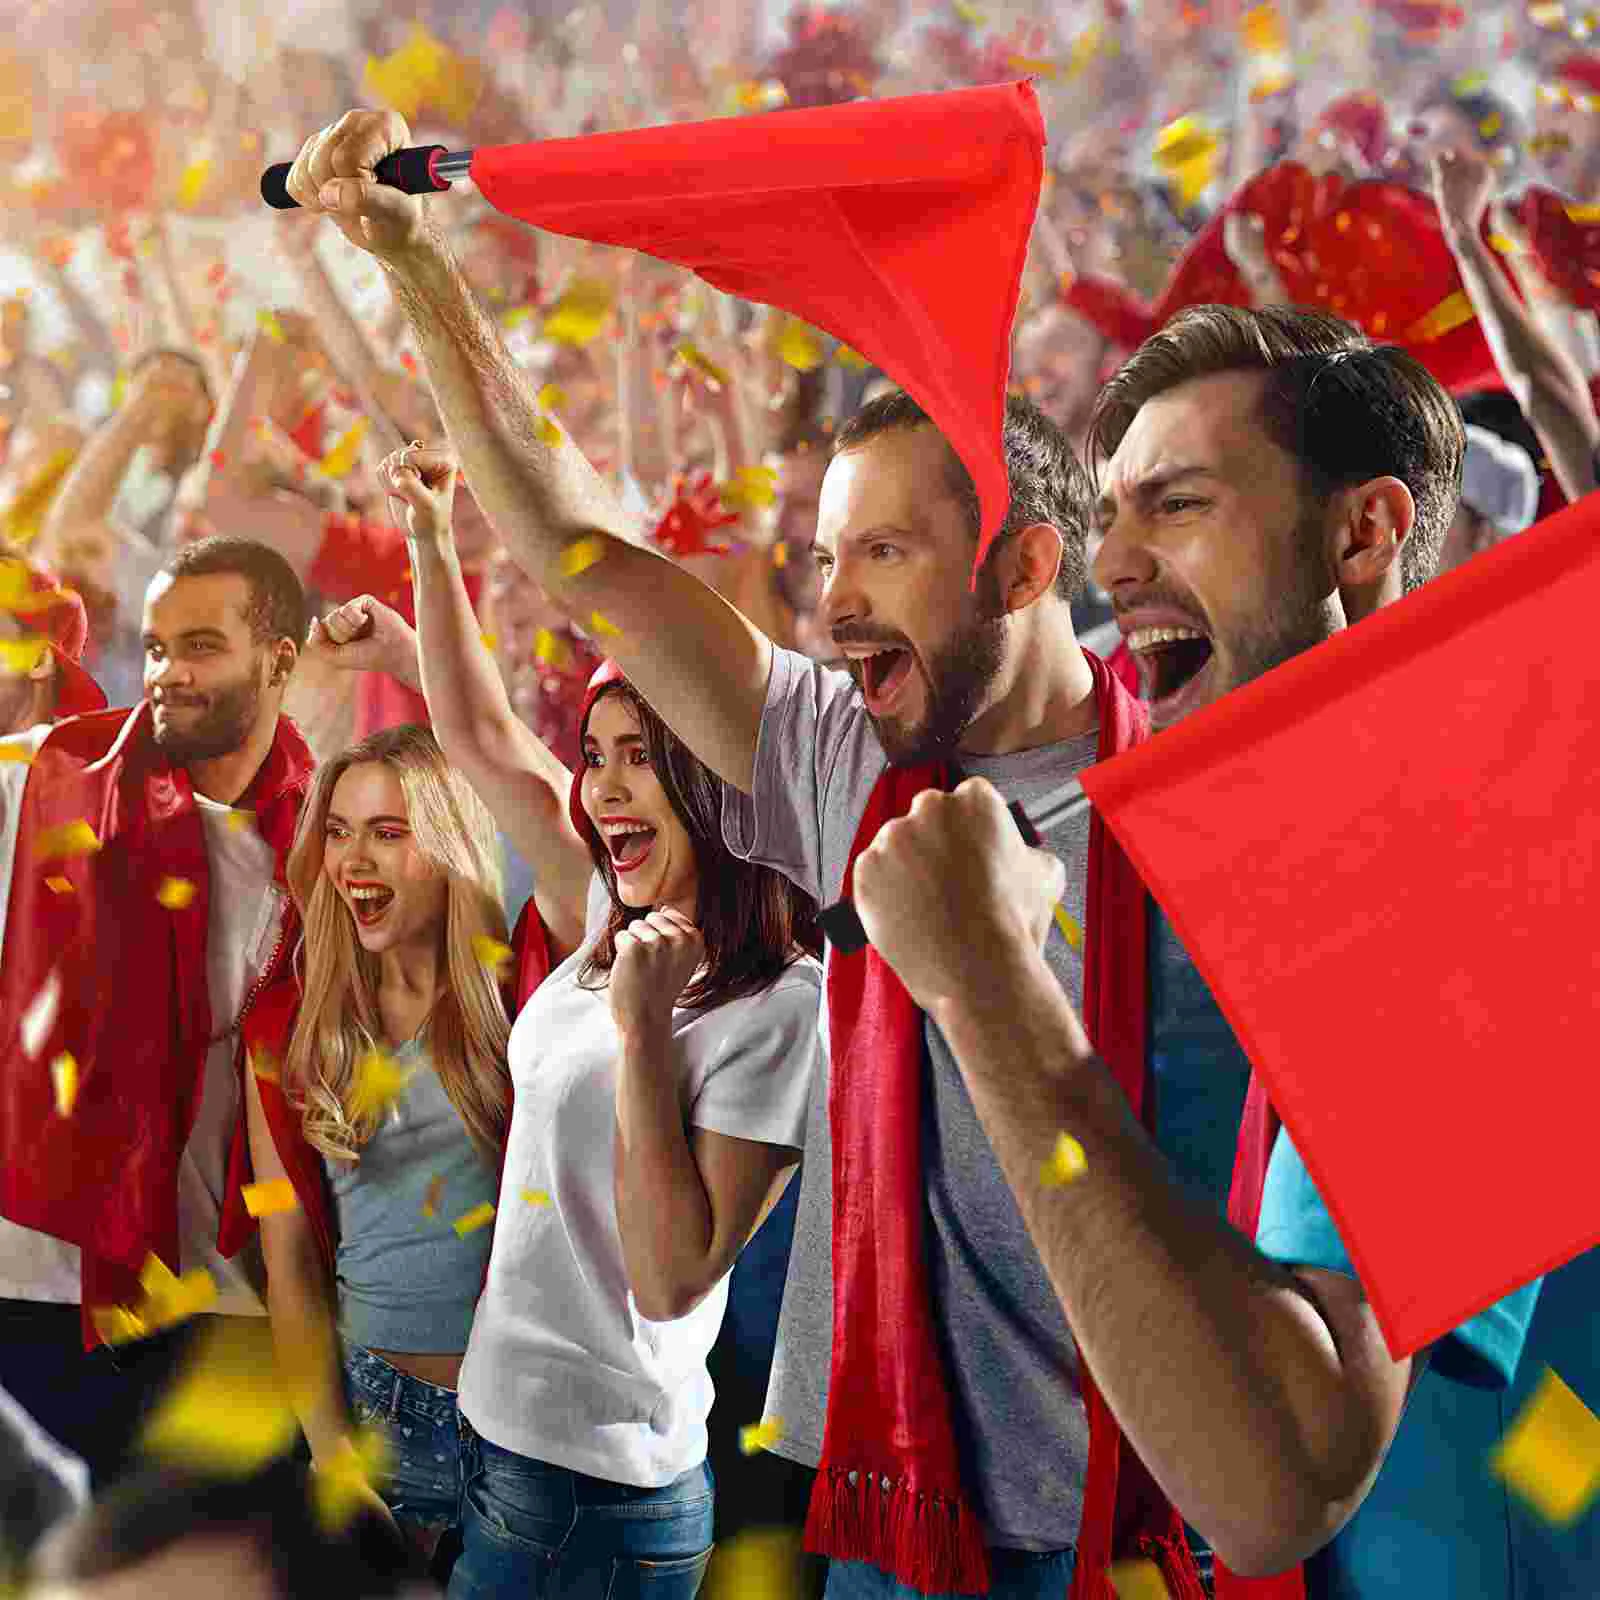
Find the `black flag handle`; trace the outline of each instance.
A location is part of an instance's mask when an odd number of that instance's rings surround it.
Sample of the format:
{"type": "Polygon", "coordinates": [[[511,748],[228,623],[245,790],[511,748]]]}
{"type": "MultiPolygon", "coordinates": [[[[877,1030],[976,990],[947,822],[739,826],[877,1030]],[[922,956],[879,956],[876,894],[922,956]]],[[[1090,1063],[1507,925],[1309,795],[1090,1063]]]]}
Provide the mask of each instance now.
{"type": "MultiPolygon", "coordinates": [[[[473,152],[449,152],[443,144],[404,148],[392,152],[377,163],[374,174],[379,183],[412,194],[428,194],[449,189],[453,179],[467,177],[473,152]]],[[[298,208],[298,203],[288,193],[286,183],[293,163],[274,164],[263,172],[260,185],[262,198],[269,207],[282,210],[298,208]]]]}
{"type": "MultiPolygon", "coordinates": [[[[849,898],[843,898],[819,913],[818,921],[827,940],[842,955],[854,954],[869,943],[858,913],[849,898]]],[[[1011,802],[1008,808],[1019,833],[1029,848],[1040,848],[1042,841],[1037,829],[1019,802],[1011,802]]]]}

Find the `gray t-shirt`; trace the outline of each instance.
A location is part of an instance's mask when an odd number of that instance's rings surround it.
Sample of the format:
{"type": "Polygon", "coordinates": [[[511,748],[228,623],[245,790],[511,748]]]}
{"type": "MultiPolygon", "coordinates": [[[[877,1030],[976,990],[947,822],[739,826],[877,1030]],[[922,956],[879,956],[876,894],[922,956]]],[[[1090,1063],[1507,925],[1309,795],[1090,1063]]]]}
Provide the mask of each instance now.
{"type": "MultiPolygon", "coordinates": [[[[1077,1541],[1089,1436],[1071,1333],[947,1045],[930,1022],[923,1138],[930,1290],[951,1389],[965,1482],[994,1545],[1035,1550],[1063,1549],[1077,1541]]],[[[723,825],[730,850],[783,871],[824,906],[837,899],[859,821],[887,761],[851,677],[779,649],[768,686],[751,797],[725,786],[723,825]]],[[[831,1148],[825,1010],[822,1068],[813,1079],[796,1227],[765,1414],[783,1420],[775,1452],[810,1468],[820,1461],[832,1346],[831,1148]]],[[[986,779],[1040,822],[1045,843],[1067,866],[1066,909],[1082,923],[1088,835],[1087,813],[1054,831],[1047,825],[1052,801],[1097,754],[1098,735],[1001,757],[962,757],[963,771],[986,779]]],[[[1082,959],[1054,932],[1045,950],[1049,964],[1075,1006],[1082,1007],[1082,959]]]]}

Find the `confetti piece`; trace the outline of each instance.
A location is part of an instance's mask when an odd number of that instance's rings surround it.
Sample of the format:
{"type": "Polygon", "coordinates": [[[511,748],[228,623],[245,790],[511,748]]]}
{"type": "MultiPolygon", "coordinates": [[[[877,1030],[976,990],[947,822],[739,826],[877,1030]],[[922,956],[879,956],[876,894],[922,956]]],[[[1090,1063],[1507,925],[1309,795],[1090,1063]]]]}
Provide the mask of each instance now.
{"type": "Polygon", "coordinates": [[[542,333],[544,338],[581,347],[591,342],[600,332],[611,309],[613,297],[609,285],[599,280],[579,280],[568,287],[543,323],[542,333]]]}
{"type": "Polygon", "coordinates": [[[145,1451],[165,1460],[225,1475],[247,1476],[290,1449],[298,1435],[298,1424],[287,1386],[275,1358],[271,1328],[265,1318],[222,1317],[207,1330],[189,1366],[169,1392],[145,1430],[142,1441],[145,1451]]]}
{"type": "Polygon", "coordinates": [[[1415,323],[1406,336],[1407,342],[1418,343],[1430,342],[1475,319],[1476,313],[1470,300],[1464,292],[1459,290],[1453,292],[1415,323]]]}
{"type": "Polygon", "coordinates": [[[394,1106],[403,1092],[410,1074],[383,1051],[375,1049],[368,1052],[357,1063],[347,1112],[353,1122],[361,1122],[373,1117],[380,1117],[394,1106]]]}
{"type": "Polygon", "coordinates": [[[1260,55],[1275,55],[1288,53],[1289,43],[1283,19],[1274,4],[1268,3],[1253,7],[1244,13],[1239,24],[1242,39],[1247,52],[1260,55]]]}
{"type": "Polygon", "coordinates": [[[1491,1470],[1551,1524],[1569,1526],[1584,1514],[1600,1490],[1600,1420],[1554,1371],[1546,1369],[1533,1396],[1529,1399],[1491,1457],[1491,1470]]]}
{"type": "Polygon", "coordinates": [[[975,27],[980,27],[984,25],[987,19],[986,13],[966,0],[952,0],[953,8],[960,19],[975,27]]]}
{"type": "Polygon", "coordinates": [[[782,1418],[773,1417],[741,1427],[739,1435],[739,1444],[742,1455],[752,1455],[772,1448],[782,1436],[782,1418]]]}
{"type": "Polygon", "coordinates": [[[563,577],[569,579],[577,576],[604,558],[605,552],[605,540],[598,536],[588,536],[574,541],[563,550],[558,562],[558,569],[563,577]]]}
{"type": "Polygon", "coordinates": [[[15,676],[24,676],[33,672],[49,654],[49,640],[38,636],[28,636],[20,639],[0,639],[0,674],[15,676]]]}
{"type": "Polygon", "coordinates": [[[177,202],[181,209],[192,209],[198,202],[208,183],[212,167],[211,160],[203,158],[191,162],[184,170],[178,183],[177,202]]]}
{"type": "Polygon", "coordinates": [[[1047,1187],[1064,1187],[1078,1180],[1087,1170],[1086,1156],[1080,1143],[1064,1132],[1059,1135],[1050,1159],[1041,1169],[1041,1181],[1047,1187]]]}
{"type": "Polygon", "coordinates": [[[540,417],[536,424],[536,433],[541,442],[551,449],[559,449],[563,443],[563,434],[558,424],[548,417],[540,417]]]}
{"type": "Polygon", "coordinates": [[[421,1208],[423,1217],[431,1220],[437,1213],[447,1180],[441,1175],[433,1175],[426,1190],[421,1208]]]}
{"type": "Polygon", "coordinates": [[[567,402],[566,392],[557,384],[552,382],[543,386],[538,393],[537,402],[542,410],[557,410],[567,402]]]}
{"type": "Polygon", "coordinates": [[[243,1185],[241,1192],[247,1212],[253,1217],[265,1217],[298,1210],[299,1202],[291,1180],[286,1177],[261,1183],[243,1185]]]}
{"type": "Polygon", "coordinates": [[[774,566],[780,569],[786,567],[788,560],[788,547],[785,541],[779,540],[774,545],[772,549],[774,566]]]}
{"type": "Polygon", "coordinates": [[[836,360],[842,367],[852,371],[865,371],[870,365],[868,360],[853,349],[841,344],[836,348],[834,355],[836,360]]]}
{"type": "Polygon", "coordinates": [[[777,470],[770,467],[738,467],[733,478],[718,486],[718,496],[724,508],[730,511],[741,511],[775,504],[777,488],[777,470]]]}
{"type": "Polygon", "coordinates": [[[79,1081],[79,1069],[75,1057],[69,1052],[64,1052],[52,1062],[51,1071],[57,1116],[64,1118],[70,1117],[77,1096],[79,1081]]]}
{"type": "Polygon", "coordinates": [[[707,1573],[700,1600],[796,1600],[808,1590],[802,1576],[801,1532],[797,1529],[755,1528],[742,1531],[726,1542],[720,1542],[707,1573]]]}
{"type": "Polygon", "coordinates": [[[46,887],[56,894],[73,893],[75,889],[69,879],[57,876],[46,877],[46,887]]]}
{"type": "Polygon", "coordinates": [[[196,893],[196,885],[190,881],[173,877],[167,877],[162,880],[157,892],[157,900],[164,908],[175,911],[187,908],[192,902],[196,893]]]}
{"type": "Polygon", "coordinates": [[[486,1201],[455,1220],[452,1225],[458,1236],[464,1238],[469,1234],[480,1229],[492,1221],[496,1207],[491,1203],[486,1201]]]}
{"type": "Polygon", "coordinates": [[[1008,69],[1021,75],[1043,77],[1052,81],[1057,77],[1059,69],[1057,64],[1051,60],[1018,56],[1012,56],[1007,59],[1008,69]]]}
{"type": "Polygon", "coordinates": [[[498,980],[507,977],[514,954],[512,947],[486,935],[475,935],[472,940],[473,953],[478,962],[492,972],[498,980]]]}
{"type": "Polygon", "coordinates": [[[392,1468],[392,1449],[386,1436],[377,1428],[367,1424],[352,1437],[352,1450],[335,1454],[331,1460],[317,1465],[311,1476],[312,1503],[319,1523],[325,1533],[336,1534],[346,1529],[361,1509],[373,1484],[388,1477],[392,1468]]]}
{"type": "Polygon", "coordinates": [[[250,1050],[248,1057],[249,1065],[253,1075],[259,1080],[272,1083],[281,1082],[281,1070],[279,1064],[272,1054],[263,1048],[250,1050]]]}
{"type": "Polygon", "coordinates": [[[1458,97],[1465,98],[1480,92],[1487,86],[1488,80],[1487,75],[1481,71],[1462,75],[1451,84],[1451,93],[1458,97]]]}
{"type": "Polygon", "coordinates": [[[1165,126],[1157,136],[1153,152],[1153,161],[1159,172],[1176,186],[1180,205],[1185,209],[1191,207],[1213,180],[1219,155],[1219,143],[1215,134],[1196,117],[1186,115],[1165,126]]]}
{"type": "Polygon", "coordinates": [[[731,380],[726,370],[713,361],[692,342],[684,341],[677,346],[674,353],[675,359],[700,374],[717,390],[729,387],[731,380]]]}
{"type": "Polygon", "coordinates": [[[1083,930],[1076,920],[1067,912],[1063,906],[1058,903],[1053,907],[1053,914],[1056,925],[1061,932],[1069,947],[1076,951],[1082,951],[1084,942],[1083,930]]]}
{"type": "Polygon", "coordinates": [[[370,427],[370,419],[363,415],[358,418],[335,443],[319,463],[317,470],[324,477],[334,479],[344,478],[354,467],[358,459],[362,443],[370,427]]]}
{"type": "Polygon", "coordinates": [[[520,1197],[525,1203],[539,1207],[548,1207],[551,1203],[551,1197],[546,1190],[524,1188],[519,1191],[520,1197]]]}
{"type": "MultiPolygon", "coordinates": [[[[533,315],[533,307],[526,305],[522,305],[513,308],[504,313],[501,318],[502,325],[509,329],[513,329],[525,322],[533,315]]],[[[414,359],[407,370],[414,370],[415,364],[414,359]]]]}
{"type": "Polygon", "coordinates": [[[1600,205],[1569,205],[1564,208],[1569,219],[1573,222],[1583,224],[1600,222],[1600,205]]]}
{"type": "Polygon", "coordinates": [[[796,318],[786,318],[782,332],[777,342],[776,353],[785,364],[801,372],[811,371],[822,364],[823,358],[821,347],[816,335],[805,323],[796,318]]]}
{"type": "Polygon", "coordinates": [[[90,824],[83,818],[70,823],[42,830],[38,836],[37,849],[40,860],[66,859],[91,853],[100,850],[100,842],[90,824]]]}
{"type": "Polygon", "coordinates": [[[603,637],[621,637],[622,630],[613,625],[600,611],[591,611],[589,621],[590,629],[595,635],[603,637]]]}
{"type": "Polygon", "coordinates": [[[486,651],[493,653],[497,647],[499,642],[498,634],[491,632],[482,632],[479,639],[486,651]]]}
{"type": "Polygon", "coordinates": [[[258,311],[256,319],[258,325],[267,336],[275,342],[282,344],[287,342],[287,337],[274,312],[268,309],[258,311]]]}
{"type": "Polygon", "coordinates": [[[1120,1561],[1111,1565],[1107,1575],[1119,1600],[1170,1600],[1170,1593],[1158,1566],[1148,1559],[1120,1561]]]}
{"type": "Polygon", "coordinates": [[[536,631],[534,643],[534,653],[537,660],[561,671],[570,661],[570,650],[561,638],[546,628],[541,627],[536,631]]]}
{"type": "Polygon", "coordinates": [[[76,452],[71,449],[63,449],[54,453],[29,482],[19,490],[5,511],[2,527],[15,544],[25,545],[36,536],[55,496],[76,458],[76,452]]]}

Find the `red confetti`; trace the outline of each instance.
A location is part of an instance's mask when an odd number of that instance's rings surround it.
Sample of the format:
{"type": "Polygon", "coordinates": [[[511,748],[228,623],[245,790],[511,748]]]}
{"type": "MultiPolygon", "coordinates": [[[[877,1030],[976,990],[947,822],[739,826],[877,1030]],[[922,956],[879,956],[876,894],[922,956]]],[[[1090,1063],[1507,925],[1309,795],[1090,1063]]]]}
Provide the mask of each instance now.
{"type": "Polygon", "coordinates": [[[675,499],[652,532],[655,543],[679,559],[698,555],[726,553],[726,544],[712,542],[710,536],[715,530],[739,522],[738,514],[723,510],[719,494],[710,472],[699,472],[686,481],[680,477],[674,479],[675,499]]]}

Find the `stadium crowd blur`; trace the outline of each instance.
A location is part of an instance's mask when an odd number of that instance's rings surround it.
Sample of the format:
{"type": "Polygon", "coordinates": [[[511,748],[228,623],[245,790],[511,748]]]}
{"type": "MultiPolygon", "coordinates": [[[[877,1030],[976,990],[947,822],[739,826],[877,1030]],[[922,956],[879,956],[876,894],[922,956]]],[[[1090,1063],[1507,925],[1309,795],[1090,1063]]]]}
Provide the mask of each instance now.
{"type": "MultiPolygon", "coordinates": [[[[216,531],[268,541],[289,558],[321,612],[364,591],[409,608],[407,548],[376,474],[384,454],[443,433],[406,324],[376,267],[317,218],[267,212],[256,191],[260,172],[350,105],[392,105],[418,141],[460,149],[1032,78],[1047,116],[1050,162],[1015,329],[1011,380],[1080,443],[1098,385],[1162,317],[1194,297],[1333,309],[1421,355],[1476,326],[1487,358],[1437,369],[1469,423],[1463,498],[1442,564],[1455,565],[1595,487],[1600,353],[1600,53],[1586,43],[1597,22],[1575,5],[1404,0],[1094,0],[806,5],[740,0],[600,0],[545,6],[426,0],[400,7],[366,1],[4,0],[0,91],[0,534],[83,595],[89,630],[82,661],[115,706],[140,698],[140,597],[173,548],[216,531]],[[1372,233],[1397,187],[1414,197],[1406,226],[1430,235],[1427,260],[1372,233]]],[[[545,407],[621,490],[646,537],[700,574],[779,642],[826,659],[811,541],[831,431],[889,383],[850,350],[786,314],[738,302],[647,258],[536,233],[494,214],[464,181],[431,207],[545,407]]],[[[500,550],[488,521],[464,504],[455,534],[481,626],[520,714],[568,765],[577,765],[580,702],[605,640],[574,629],[500,550]]],[[[420,714],[414,692],[377,674],[323,673],[305,657],[286,703],[318,756],[420,714]]],[[[722,1439],[760,1409],[783,1270],[753,1253],[740,1267],[766,1289],[735,1300],[719,1351],[722,1439]]],[[[109,1596],[133,1529],[203,1503],[166,1483],[80,1527],[40,1570],[109,1596]]],[[[249,1496],[215,1488],[215,1560],[254,1570],[249,1496]]],[[[1111,655],[1110,604],[1091,588],[1075,609],[1080,639],[1111,655]]],[[[385,1568],[383,1528],[350,1539],[372,1551],[373,1592],[402,1592],[409,1574],[385,1568]]],[[[330,1560],[311,1531],[296,1530],[287,1562],[330,1560]]],[[[513,922],[533,883],[513,857],[507,911],[513,922]]],[[[272,1479],[257,1504],[299,1505],[293,1483],[272,1479]]],[[[176,1567],[164,1594],[199,1593],[176,1567]]]]}

